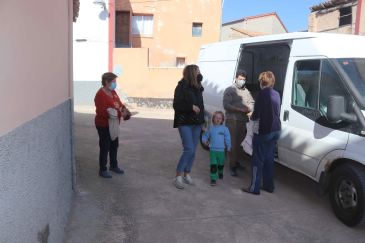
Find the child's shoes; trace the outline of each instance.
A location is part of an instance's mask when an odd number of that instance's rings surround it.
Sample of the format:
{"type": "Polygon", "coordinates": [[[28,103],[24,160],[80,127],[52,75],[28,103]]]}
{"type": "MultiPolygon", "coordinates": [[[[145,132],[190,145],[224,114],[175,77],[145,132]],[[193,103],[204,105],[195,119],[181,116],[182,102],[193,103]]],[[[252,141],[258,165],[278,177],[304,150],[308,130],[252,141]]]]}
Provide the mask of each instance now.
{"type": "Polygon", "coordinates": [[[212,186],[216,186],[217,182],[216,184],[216,180],[211,180],[210,186],[211,185],[212,186]]]}

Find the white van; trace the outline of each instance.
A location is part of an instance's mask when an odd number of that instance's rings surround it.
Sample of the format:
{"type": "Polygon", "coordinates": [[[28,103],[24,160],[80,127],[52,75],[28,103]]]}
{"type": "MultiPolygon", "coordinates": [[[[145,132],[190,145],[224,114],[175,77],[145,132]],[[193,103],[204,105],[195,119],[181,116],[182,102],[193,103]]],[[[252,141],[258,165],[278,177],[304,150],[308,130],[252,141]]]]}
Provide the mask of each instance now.
{"type": "Polygon", "coordinates": [[[354,226],[365,222],[365,41],[365,37],[347,35],[303,32],[256,37],[223,42],[206,45],[201,47],[198,65],[203,75],[204,95],[205,106],[207,111],[223,110],[222,98],[224,90],[233,83],[235,73],[239,70],[245,70],[248,74],[247,87],[254,95],[259,91],[258,76],[263,71],[273,71],[276,77],[275,89],[279,92],[282,98],[281,113],[282,133],[278,143],[278,155],[277,162],[303,174],[318,182],[322,192],[329,192],[330,200],[335,214],[342,222],[349,226],[354,226]]]}

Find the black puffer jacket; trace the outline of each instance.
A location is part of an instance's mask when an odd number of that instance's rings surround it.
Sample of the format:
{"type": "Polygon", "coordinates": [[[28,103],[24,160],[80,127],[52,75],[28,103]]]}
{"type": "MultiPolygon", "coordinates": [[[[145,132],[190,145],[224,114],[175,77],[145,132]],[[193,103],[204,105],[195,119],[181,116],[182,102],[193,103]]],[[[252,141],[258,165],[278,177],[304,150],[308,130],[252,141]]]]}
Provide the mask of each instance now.
{"type": "Polygon", "coordinates": [[[202,93],[204,89],[200,87],[200,89],[190,86],[186,80],[182,79],[183,80],[179,81],[174,94],[173,107],[175,111],[174,122],[174,128],[184,125],[200,125],[204,123],[204,105],[202,93]],[[200,108],[200,113],[196,114],[192,108],[194,104],[200,108]]]}

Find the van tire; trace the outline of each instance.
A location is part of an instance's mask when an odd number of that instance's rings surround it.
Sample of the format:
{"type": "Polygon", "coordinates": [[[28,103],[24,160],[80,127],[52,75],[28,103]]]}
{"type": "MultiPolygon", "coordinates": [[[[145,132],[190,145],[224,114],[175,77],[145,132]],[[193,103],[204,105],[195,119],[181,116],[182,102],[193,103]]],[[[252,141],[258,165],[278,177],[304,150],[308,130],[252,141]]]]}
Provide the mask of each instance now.
{"type": "Polygon", "coordinates": [[[331,176],[331,181],[329,194],[330,198],[331,205],[336,216],[336,217],[346,225],[352,227],[361,224],[365,223],[365,170],[363,166],[348,163],[342,165],[335,169],[331,176]]]}
{"type": "Polygon", "coordinates": [[[201,130],[200,135],[200,142],[201,146],[204,150],[209,151],[209,146],[208,146],[202,142],[202,139],[204,132],[205,131],[201,130]]]}

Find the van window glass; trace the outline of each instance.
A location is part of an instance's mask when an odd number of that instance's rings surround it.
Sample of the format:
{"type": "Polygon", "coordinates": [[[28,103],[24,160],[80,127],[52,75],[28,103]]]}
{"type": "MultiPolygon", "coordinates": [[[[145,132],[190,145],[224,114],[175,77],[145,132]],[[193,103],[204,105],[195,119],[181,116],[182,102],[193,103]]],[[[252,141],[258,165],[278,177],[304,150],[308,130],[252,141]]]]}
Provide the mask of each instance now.
{"type": "Polygon", "coordinates": [[[364,105],[365,101],[365,58],[345,58],[343,59],[337,59],[343,70],[347,74],[356,90],[355,90],[362,99],[362,102],[364,105]]]}
{"type": "Polygon", "coordinates": [[[292,97],[293,95],[292,104],[295,106],[306,108],[314,109],[318,109],[318,94],[319,90],[320,68],[320,60],[305,60],[296,62],[294,73],[293,92],[292,97]]]}
{"type": "Polygon", "coordinates": [[[320,92],[319,106],[321,114],[325,116],[326,116],[327,111],[328,97],[333,95],[337,95],[341,96],[345,98],[345,104],[348,104],[348,100],[349,96],[345,88],[342,83],[341,79],[337,72],[335,70],[327,60],[323,60],[322,65],[321,71],[320,92]]]}
{"type": "Polygon", "coordinates": [[[304,60],[295,62],[292,93],[292,108],[300,114],[321,125],[329,128],[355,134],[359,134],[362,127],[359,122],[353,123],[349,123],[345,121],[338,123],[330,123],[327,119],[328,96],[337,95],[345,97],[345,109],[347,113],[353,114],[353,110],[351,104],[353,104],[354,100],[345,87],[339,74],[327,59],[319,59],[317,60],[304,60]]]}

